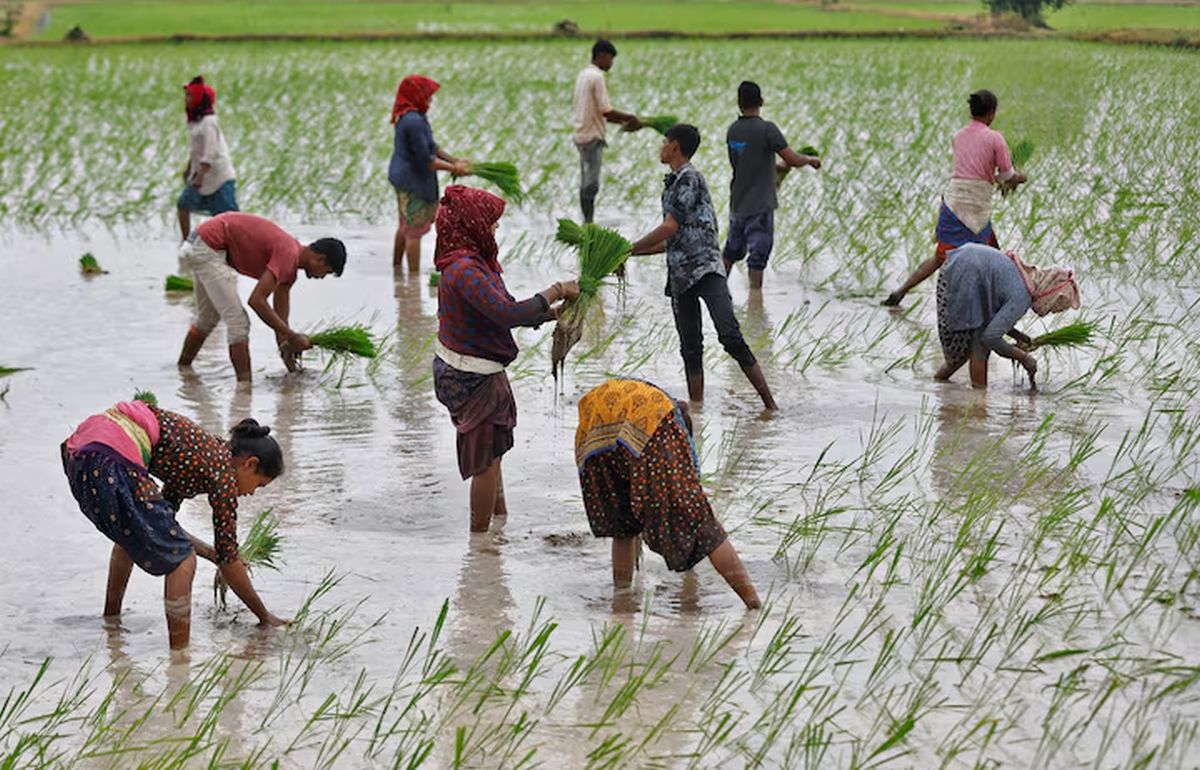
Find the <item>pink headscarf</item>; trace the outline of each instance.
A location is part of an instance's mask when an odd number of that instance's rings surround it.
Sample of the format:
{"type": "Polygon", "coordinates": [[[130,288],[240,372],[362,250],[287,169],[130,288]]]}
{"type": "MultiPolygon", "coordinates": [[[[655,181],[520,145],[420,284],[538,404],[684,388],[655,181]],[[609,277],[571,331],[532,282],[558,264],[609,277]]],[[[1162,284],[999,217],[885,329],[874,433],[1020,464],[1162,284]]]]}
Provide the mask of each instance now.
{"type": "Polygon", "coordinates": [[[1069,309],[1078,309],[1081,305],[1080,293],[1073,276],[1073,271],[1062,267],[1039,268],[1026,264],[1011,251],[1007,253],[1017,267],[1032,298],[1032,308],[1038,316],[1062,312],[1069,309]]]}

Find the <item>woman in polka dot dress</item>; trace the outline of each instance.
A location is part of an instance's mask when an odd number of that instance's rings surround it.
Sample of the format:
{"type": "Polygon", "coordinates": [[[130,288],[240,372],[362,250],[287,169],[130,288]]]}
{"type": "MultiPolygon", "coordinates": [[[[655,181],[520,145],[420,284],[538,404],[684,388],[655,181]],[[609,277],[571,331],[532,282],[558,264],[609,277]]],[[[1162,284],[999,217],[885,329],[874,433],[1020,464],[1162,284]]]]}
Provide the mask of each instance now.
{"type": "Polygon", "coordinates": [[[750,609],[761,606],[758,595],[735,549],[714,514],[702,488],[686,408],[654,385],[636,380],[611,380],[586,393],[580,401],[575,450],[585,508],[594,536],[612,538],[613,579],[617,587],[630,584],[641,537],[652,551],[661,555],[672,571],[687,572],[706,557],[750,609]]]}
{"type": "Polygon", "coordinates": [[[205,431],[185,417],[139,401],[121,403],[84,421],[61,447],[64,470],[82,513],[112,542],[104,615],[119,617],[124,595],[134,564],[152,575],[165,576],[164,600],[170,645],[173,650],[187,646],[190,632],[191,587],[198,555],[217,565],[223,578],[264,625],[279,626],[287,623],[269,612],[256,592],[237,550],[237,498],[268,484],[283,472],[283,454],[267,428],[248,418],[233,428],[228,443],[205,431]],[[183,500],[206,493],[213,515],[214,541],[212,546],[184,531],[174,516],[183,500]],[[160,490],[152,476],[163,481],[160,490]]]}

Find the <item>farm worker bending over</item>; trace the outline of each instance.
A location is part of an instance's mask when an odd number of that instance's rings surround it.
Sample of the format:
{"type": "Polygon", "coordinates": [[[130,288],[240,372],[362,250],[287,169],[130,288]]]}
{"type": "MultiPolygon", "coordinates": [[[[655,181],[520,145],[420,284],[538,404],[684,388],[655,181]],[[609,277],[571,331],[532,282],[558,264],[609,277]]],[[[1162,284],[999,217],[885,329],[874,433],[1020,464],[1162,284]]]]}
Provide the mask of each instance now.
{"type": "Polygon", "coordinates": [[[738,88],[738,102],[740,117],[729,126],[726,136],[728,154],[732,169],[729,228],[723,255],[726,272],[749,254],[748,267],[750,289],[762,289],[763,274],[773,247],[774,233],[774,212],[777,207],[777,172],[786,173],[790,168],[808,166],[819,169],[822,163],[818,158],[800,154],[791,149],[779,128],[773,123],[762,119],[760,113],[763,102],[760,86],[750,81],[743,81],[738,88]],[[777,168],[776,155],[782,160],[777,168]]]}
{"type": "Polygon", "coordinates": [[[1009,149],[1002,134],[989,127],[995,118],[998,102],[996,96],[989,90],[981,90],[971,94],[968,101],[972,119],[970,123],[955,134],[952,141],[953,169],[951,180],[941,203],[935,232],[936,244],[935,255],[921,263],[900,288],[890,294],[882,304],[886,306],[898,306],[909,291],[931,275],[943,264],[949,251],[967,243],[980,243],[999,248],[991,221],[993,188],[998,185],[1004,190],[1010,190],[1027,181],[1026,176],[1014,169],[1009,149]]]}
{"type": "Polygon", "coordinates": [[[394,101],[391,120],[394,125],[393,153],[389,164],[388,177],[395,190],[399,210],[398,225],[394,240],[393,266],[401,266],[402,256],[406,256],[409,273],[419,272],[421,238],[432,228],[438,208],[438,184],[436,171],[445,170],[459,176],[468,174],[469,164],[453,157],[436,144],[427,115],[433,96],[440,87],[433,79],[419,75],[409,75],[400,82],[394,101]]]}
{"type": "Polygon", "coordinates": [[[651,550],[663,557],[669,569],[679,572],[690,570],[706,557],[749,608],[759,608],[760,602],[753,585],[725,531],[715,517],[701,485],[686,404],[676,402],[660,389],[644,381],[611,379],[581,397],[575,451],[584,504],[593,535],[612,538],[613,583],[620,587],[630,585],[641,537],[651,550]]]}
{"type": "Polygon", "coordinates": [[[310,278],[320,279],[329,274],[342,275],[346,259],[345,247],[339,239],[321,238],[305,247],[272,222],[255,215],[231,212],[219,215],[205,222],[189,235],[181,256],[181,264],[193,274],[196,313],[185,339],[178,362],[179,366],[190,366],[207,337],[220,320],[226,323],[230,356],[238,381],[251,380],[249,345],[249,319],[237,293],[237,273],[259,280],[247,301],[250,306],[263,321],[274,330],[282,358],[289,371],[297,371],[300,352],[311,347],[307,337],[292,330],[288,323],[290,308],[290,291],[300,269],[310,278]],[[273,296],[273,307],[267,302],[273,296]]]}
{"type": "Polygon", "coordinates": [[[1006,334],[1025,344],[1031,340],[1014,329],[1016,322],[1031,308],[1040,316],[1080,307],[1080,295],[1071,270],[1058,267],[1040,269],[1024,264],[1016,256],[982,244],[967,244],[949,252],[937,282],[937,312],[938,332],[946,363],[935,373],[935,379],[945,381],[966,362],[970,360],[970,379],[974,387],[986,389],[989,352],[1019,361],[1033,379],[1038,364],[1029,352],[1013,346],[1003,339],[1006,334]]]}
{"type": "Polygon", "coordinates": [[[177,210],[182,239],[186,239],[191,230],[190,212],[203,212],[213,216],[228,211],[237,211],[235,172],[230,157],[229,150],[214,112],[216,97],[215,89],[205,83],[203,76],[197,76],[184,86],[189,138],[189,161],[183,173],[184,188],[177,201],[177,210]]]}
{"type": "Polygon", "coordinates": [[[488,531],[492,517],[507,515],[501,472],[501,457],[514,446],[513,429],[516,424],[516,407],[505,369],[519,353],[510,329],[520,326],[536,326],[557,316],[559,300],[576,298],[580,292],[576,280],[559,282],[521,302],[509,293],[502,278],[495,232],[506,205],[503,199],[484,191],[454,184],[446,189],[437,217],[436,269],[441,273],[438,288],[438,333],[432,365],[436,397],[448,410],[457,431],[457,455],[462,479],[471,479],[470,496],[471,531],[488,531]]]}
{"type": "Polygon", "coordinates": [[[761,367],[743,337],[733,307],[717,237],[716,214],[703,176],[690,162],[700,143],[700,132],[692,125],[679,124],[666,131],[660,150],[660,161],[672,169],[665,179],[662,200],[663,223],[633,245],[633,255],[666,252],[668,278],[665,294],[671,298],[690,399],[701,402],[704,396],[703,335],[700,302],[704,302],[724,348],[738,363],[768,409],[777,408],[761,367]]]}
{"type": "Polygon", "coordinates": [[[61,446],[63,468],[81,511],[112,543],[104,615],[113,619],[120,615],[125,591],[134,565],[154,576],[165,576],[164,602],[171,649],[187,646],[190,632],[191,588],[198,555],[216,564],[223,578],[263,625],[280,626],[287,623],[269,612],[253,587],[245,564],[240,560],[237,539],[237,499],[269,484],[284,471],[281,451],[268,428],[249,418],[235,426],[227,443],[184,417],[140,401],[122,402],[100,414],[87,418],[61,446]],[[206,493],[212,513],[214,538],[212,547],[185,531],[174,518],[182,501],[206,493]],[[161,491],[152,476],[163,481],[161,491]]]}
{"type": "Polygon", "coordinates": [[[581,161],[580,203],[585,224],[593,221],[596,198],[599,190],[607,122],[622,124],[625,131],[636,131],[642,127],[635,115],[615,110],[609,102],[605,75],[612,67],[618,51],[609,40],[601,39],[593,44],[591,61],[578,75],[574,85],[573,108],[574,141],[581,161]]]}

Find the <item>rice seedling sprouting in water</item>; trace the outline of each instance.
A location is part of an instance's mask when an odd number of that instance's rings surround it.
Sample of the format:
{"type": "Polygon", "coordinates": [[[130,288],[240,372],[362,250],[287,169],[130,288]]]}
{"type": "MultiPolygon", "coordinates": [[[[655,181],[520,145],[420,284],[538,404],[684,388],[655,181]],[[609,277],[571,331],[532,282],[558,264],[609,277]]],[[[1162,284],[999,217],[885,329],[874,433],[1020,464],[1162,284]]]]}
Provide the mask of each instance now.
{"type": "Polygon", "coordinates": [[[1041,335],[1033,339],[1030,348],[1034,349],[1042,347],[1067,347],[1087,345],[1090,341],[1093,332],[1096,326],[1095,322],[1081,320],[1063,326],[1041,335]]]}
{"type": "Polygon", "coordinates": [[[80,270],[83,275],[97,275],[107,273],[107,271],[101,268],[96,258],[89,252],[82,255],[79,260],[80,270]]]}
{"type": "Polygon", "coordinates": [[[192,292],[194,288],[193,280],[189,277],[170,274],[165,280],[165,291],[170,292],[192,292]]]}
{"type": "Polygon", "coordinates": [[[644,126],[651,128],[657,132],[664,135],[671,128],[679,123],[680,119],[674,115],[662,115],[658,116],[639,117],[638,120],[644,126]]]}
{"type": "MultiPolygon", "coordinates": [[[[272,513],[272,509],[266,509],[258,514],[252,523],[249,531],[239,546],[239,556],[250,570],[260,567],[277,570],[282,538],[278,531],[279,521],[272,513]]],[[[218,571],[214,576],[214,600],[225,609],[228,586],[218,571]]]]}
{"type": "MultiPolygon", "coordinates": [[[[617,232],[592,224],[583,225],[578,246],[580,263],[579,278],[580,293],[578,297],[564,304],[553,333],[552,358],[552,372],[555,380],[569,350],[581,339],[584,321],[598,296],[598,292],[605,278],[614,272],[627,258],[633,245],[617,232]]],[[[564,220],[560,220],[561,233],[564,220]]]]}
{"type": "Polygon", "coordinates": [[[134,393],[133,400],[136,401],[140,401],[152,406],[158,407],[158,400],[156,396],[152,391],[146,390],[139,390],[134,393]]]}
{"type": "Polygon", "coordinates": [[[352,355],[373,359],[377,354],[377,344],[374,336],[369,328],[361,324],[330,327],[323,331],[307,335],[313,346],[327,351],[335,356],[342,355],[352,355]]]}
{"type": "Polygon", "coordinates": [[[524,198],[524,193],[520,185],[519,174],[515,164],[504,162],[478,162],[469,164],[469,174],[494,184],[501,192],[505,198],[520,203],[524,198]]]}

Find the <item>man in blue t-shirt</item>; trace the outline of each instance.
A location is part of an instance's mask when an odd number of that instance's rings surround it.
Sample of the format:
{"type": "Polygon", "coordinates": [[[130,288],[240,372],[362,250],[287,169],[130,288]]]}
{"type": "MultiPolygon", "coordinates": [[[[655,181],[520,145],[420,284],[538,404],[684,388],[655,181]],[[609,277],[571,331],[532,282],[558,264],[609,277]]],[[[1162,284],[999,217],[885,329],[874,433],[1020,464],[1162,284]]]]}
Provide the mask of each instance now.
{"type": "Polygon", "coordinates": [[[730,125],[726,136],[729,159],[733,168],[731,187],[730,222],[723,258],[727,273],[735,263],[749,255],[748,265],[751,290],[761,290],[764,270],[773,247],[774,233],[774,211],[778,205],[776,193],[778,174],[786,173],[791,167],[811,166],[818,170],[822,162],[817,158],[793,151],[776,125],[759,117],[763,102],[760,87],[752,81],[743,81],[738,89],[739,118],[730,125]],[[776,155],[783,161],[776,166],[776,155]]]}

